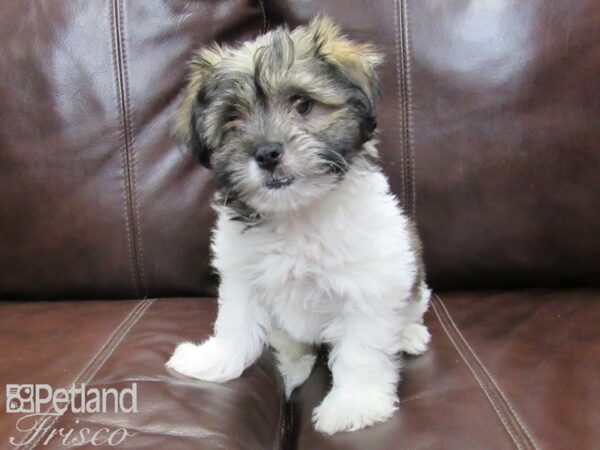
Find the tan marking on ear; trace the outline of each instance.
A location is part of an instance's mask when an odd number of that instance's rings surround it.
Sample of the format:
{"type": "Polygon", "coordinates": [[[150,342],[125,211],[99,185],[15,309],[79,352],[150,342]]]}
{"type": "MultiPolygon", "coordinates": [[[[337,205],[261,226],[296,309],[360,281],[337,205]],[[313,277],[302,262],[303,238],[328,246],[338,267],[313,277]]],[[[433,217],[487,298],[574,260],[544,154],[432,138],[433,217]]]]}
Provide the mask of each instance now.
{"type": "Polygon", "coordinates": [[[368,94],[372,102],[377,93],[373,91],[377,68],[383,63],[383,57],[370,43],[356,43],[343,34],[339,26],[326,16],[318,16],[309,23],[307,30],[312,35],[320,55],[330,62],[342,68],[347,75],[362,89],[368,94]]]}
{"type": "Polygon", "coordinates": [[[224,53],[224,49],[215,44],[214,46],[198,50],[189,63],[189,73],[187,79],[187,85],[185,89],[184,97],[175,115],[173,130],[174,135],[187,142],[190,140],[190,124],[192,109],[196,100],[198,93],[206,79],[207,72],[223,59],[224,53]]]}

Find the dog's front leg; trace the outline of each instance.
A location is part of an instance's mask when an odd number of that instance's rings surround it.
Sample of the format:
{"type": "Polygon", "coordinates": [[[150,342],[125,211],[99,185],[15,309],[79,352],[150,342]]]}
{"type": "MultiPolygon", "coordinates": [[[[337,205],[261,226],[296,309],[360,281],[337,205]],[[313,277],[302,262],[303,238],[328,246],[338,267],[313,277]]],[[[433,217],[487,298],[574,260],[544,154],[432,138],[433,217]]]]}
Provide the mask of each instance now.
{"type": "Polygon", "coordinates": [[[249,289],[249,285],[240,278],[234,279],[224,277],[219,290],[219,309],[213,335],[205,341],[199,344],[187,342],[178,345],[166,366],[184,375],[206,381],[223,382],[236,378],[261,355],[267,341],[270,327],[270,319],[268,314],[249,289]]]}
{"type": "Polygon", "coordinates": [[[330,434],[342,431],[356,430],[389,419],[397,408],[397,396],[396,391],[399,378],[400,361],[397,356],[399,348],[399,338],[394,322],[393,313],[374,316],[358,311],[354,311],[343,314],[327,327],[327,340],[333,345],[329,357],[329,365],[333,378],[333,386],[322,402],[313,412],[313,421],[317,430],[330,434]]]}

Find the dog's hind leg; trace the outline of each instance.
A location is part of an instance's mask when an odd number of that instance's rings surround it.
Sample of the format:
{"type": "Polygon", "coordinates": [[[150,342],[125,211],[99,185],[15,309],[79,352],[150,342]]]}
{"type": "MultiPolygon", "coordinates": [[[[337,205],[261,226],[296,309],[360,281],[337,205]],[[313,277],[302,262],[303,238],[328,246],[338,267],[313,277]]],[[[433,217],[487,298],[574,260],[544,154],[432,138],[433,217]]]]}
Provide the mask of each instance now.
{"type": "Polygon", "coordinates": [[[315,349],[312,345],[301,343],[295,340],[285,331],[279,328],[272,328],[270,344],[275,349],[278,362],[279,369],[284,381],[286,399],[289,399],[294,389],[302,384],[310,375],[316,359],[315,349]]]}
{"type": "Polygon", "coordinates": [[[421,355],[427,350],[431,337],[429,332],[423,322],[424,315],[428,308],[431,295],[431,291],[423,281],[416,288],[408,304],[404,309],[403,315],[407,324],[403,328],[401,334],[401,350],[411,355],[421,355]]]}

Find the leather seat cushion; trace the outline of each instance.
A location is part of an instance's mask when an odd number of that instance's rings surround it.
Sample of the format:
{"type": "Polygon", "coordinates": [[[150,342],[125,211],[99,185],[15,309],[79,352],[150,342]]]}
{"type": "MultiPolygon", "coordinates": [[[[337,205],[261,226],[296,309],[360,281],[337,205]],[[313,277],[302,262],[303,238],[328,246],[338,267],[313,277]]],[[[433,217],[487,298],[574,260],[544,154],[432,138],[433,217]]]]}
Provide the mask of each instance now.
{"type": "Polygon", "coordinates": [[[345,449],[437,448],[452,449],[479,448],[600,448],[600,411],[597,400],[600,396],[600,347],[598,343],[600,316],[600,290],[551,291],[545,290],[504,292],[460,292],[441,294],[435,298],[426,320],[434,337],[429,352],[420,357],[407,357],[399,389],[400,409],[390,421],[358,432],[326,436],[315,432],[310,421],[311,413],[329,389],[330,377],[323,358],[308,380],[292,397],[293,439],[298,441],[297,449],[345,449]]]}
{"type": "MultiPolygon", "coordinates": [[[[3,360],[0,366],[1,405],[5,403],[4,384],[46,383],[55,388],[84,383],[91,387],[129,387],[133,382],[137,383],[139,413],[128,414],[64,414],[51,426],[64,429],[87,427],[93,432],[103,427],[113,430],[123,426],[137,435],[126,440],[126,448],[192,448],[196,449],[237,448],[262,450],[279,447],[284,435],[285,411],[283,390],[272,356],[267,353],[239,379],[223,385],[191,380],[168,371],[163,365],[178,342],[186,340],[202,340],[210,334],[217,310],[215,299],[186,298],[156,300],[17,302],[0,302],[0,346],[3,360]]],[[[21,439],[25,436],[15,431],[15,423],[22,414],[1,414],[0,419],[0,440],[5,446],[11,436],[21,439]]],[[[44,448],[63,448],[59,439],[54,439],[44,448]]]]}

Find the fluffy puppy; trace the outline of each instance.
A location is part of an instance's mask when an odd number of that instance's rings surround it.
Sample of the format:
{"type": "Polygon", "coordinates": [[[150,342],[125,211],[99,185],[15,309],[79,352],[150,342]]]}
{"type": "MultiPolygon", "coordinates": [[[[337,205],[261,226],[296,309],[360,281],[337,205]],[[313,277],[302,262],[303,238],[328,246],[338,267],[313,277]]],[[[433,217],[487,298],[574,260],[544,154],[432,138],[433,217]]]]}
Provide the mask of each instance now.
{"type": "Polygon", "coordinates": [[[192,62],[186,94],[176,119],[176,130],[206,167],[213,169],[220,186],[213,203],[219,215],[212,239],[213,264],[220,275],[219,310],[213,336],[201,344],[181,343],[166,365],[183,375],[221,383],[237,377],[260,356],[268,342],[276,349],[287,396],[310,375],[315,359],[315,345],[324,344],[330,347],[329,362],[334,386],[312,415],[316,429],[328,433],[357,429],[388,419],[396,408],[401,352],[420,354],[426,350],[430,337],[422,319],[431,295],[425,283],[417,234],[375,163],[375,106],[378,93],[377,68],[383,60],[372,46],[349,41],[329,19],[322,17],[292,31],[282,27],[235,48],[214,46],[199,51],[192,62]]]}

